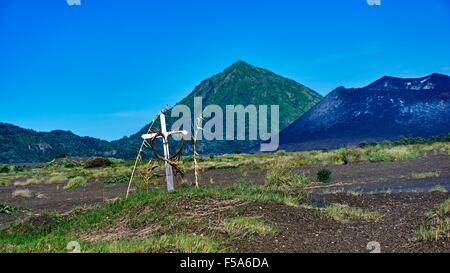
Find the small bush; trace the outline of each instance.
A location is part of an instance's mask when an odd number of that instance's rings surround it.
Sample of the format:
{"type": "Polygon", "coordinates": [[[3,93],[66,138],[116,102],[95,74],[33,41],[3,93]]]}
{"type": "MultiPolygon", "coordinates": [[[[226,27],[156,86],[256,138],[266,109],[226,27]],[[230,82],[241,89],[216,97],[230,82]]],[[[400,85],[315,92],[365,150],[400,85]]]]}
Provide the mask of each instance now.
{"type": "Polygon", "coordinates": [[[0,186],[10,186],[11,184],[11,182],[2,180],[0,180],[0,186]]]}
{"type": "Polygon", "coordinates": [[[106,158],[94,158],[89,160],[88,160],[85,165],[86,168],[101,168],[108,167],[112,165],[112,161],[106,158]]]}
{"type": "Polygon", "coordinates": [[[331,176],[332,172],[331,170],[324,168],[320,170],[319,170],[317,174],[317,180],[324,183],[329,182],[331,180],[331,176]]]}
{"type": "Polygon", "coordinates": [[[13,171],[16,172],[24,172],[25,170],[25,166],[21,166],[17,165],[13,167],[13,171]]]}
{"type": "Polygon", "coordinates": [[[272,164],[266,175],[266,186],[273,187],[303,187],[309,184],[309,178],[304,174],[296,174],[291,168],[287,166],[287,162],[283,161],[277,161],[272,164]]]}
{"type": "Polygon", "coordinates": [[[260,170],[261,168],[261,166],[254,161],[252,161],[250,165],[250,169],[255,171],[256,170],[260,170]]]}
{"type": "Polygon", "coordinates": [[[300,174],[298,174],[294,176],[294,180],[292,185],[295,186],[302,188],[300,187],[305,187],[310,184],[310,180],[308,176],[304,173],[300,174]]]}
{"type": "Polygon", "coordinates": [[[76,171],[69,173],[67,176],[67,178],[72,179],[72,178],[81,177],[87,177],[91,175],[92,174],[82,171],[76,171]]]}
{"type": "Polygon", "coordinates": [[[117,176],[111,177],[104,181],[105,184],[120,184],[129,182],[130,178],[130,175],[120,175],[122,176],[117,176]]]}
{"type": "Polygon", "coordinates": [[[0,202],[0,214],[11,214],[15,212],[19,212],[23,210],[20,209],[6,204],[1,204],[0,202]]]}
{"type": "Polygon", "coordinates": [[[428,218],[425,222],[420,225],[419,229],[416,234],[413,238],[414,241],[430,241],[435,240],[437,241],[444,238],[450,239],[450,198],[441,204],[435,210],[428,213],[428,218]]]}
{"type": "Polygon", "coordinates": [[[0,173],[9,173],[10,171],[9,167],[7,166],[0,166],[0,173]]]}
{"type": "Polygon", "coordinates": [[[344,149],[338,150],[338,154],[343,164],[346,165],[350,163],[357,162],[361,161],[361,154],[359,150],[350,148],[346,148],[344,149]]]}
{"type": "Polygon", "coordinates": [[[86,178],[82,177],[78,177],[70,179],[68,183],[64,186],[64,190],[69,190],[74,189],[81,186],[86,184],[89,181],[86,178]]]}
{"type": "Polygon", "coordinates": [[[276,152],[275,155],[278,156],[286,156],[287,154],[285,150],[280,150],[276,152]]]}

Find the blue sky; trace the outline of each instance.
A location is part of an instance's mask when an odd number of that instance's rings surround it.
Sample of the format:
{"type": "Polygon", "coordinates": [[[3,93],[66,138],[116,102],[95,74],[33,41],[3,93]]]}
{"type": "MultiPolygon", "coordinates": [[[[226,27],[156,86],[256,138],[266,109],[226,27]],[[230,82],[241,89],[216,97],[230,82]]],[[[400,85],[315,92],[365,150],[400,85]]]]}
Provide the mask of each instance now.
{"type": "Polygon", "coordinates": [[[385,75],[405,77],[419,77],[436,72],[450,75],[450,0],[382,0],[381,6],[369,6],[365,0],[188,0],[81,0],[81,6],[68,6],[65,0],[0,0],[0,121],[42,131],[57,129],[70,130],[79,135],[87,135],[110,140],[134,133],[148,122],[163,105],[173,105],[189,93],[201,81],[221,71],[237,60],[243,60],[300,82],[324,95],[338,86],[355,87],[363,86],[385,75]]]}

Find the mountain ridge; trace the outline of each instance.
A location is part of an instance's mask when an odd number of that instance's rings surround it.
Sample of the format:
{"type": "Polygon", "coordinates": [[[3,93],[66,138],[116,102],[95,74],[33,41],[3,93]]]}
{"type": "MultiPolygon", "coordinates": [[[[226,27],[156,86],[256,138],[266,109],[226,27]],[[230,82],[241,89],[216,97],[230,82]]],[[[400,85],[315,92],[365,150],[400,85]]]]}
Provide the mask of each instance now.
{"type": "Polygon", "coordinates": [[[83,137],[77,135],[70,131],[58,130],[53,130],[49,132],[40,132],[30,129],[26,129],[12,124],[0,122],[0,163],[31,163],[49,161],[55,158],[65,156],[115,156],[117,152],[111,143],[107,141],[85,136],[83,137]]]}
{"type": "Polygon", "coordinates": [[[446,134],[450,132],[450,76],[435,73],[428,76],[417,78],[400,78],[385,76],[362,88],[351,88],[339,87],[328,94],[324,99],[287,128],[280,133],[281,149],[296,150],[334,148],[351,145],[356,145],[364,141],[375,141],[395,139],[403,135],[409,136],[426,137],[441,134],[446,134]]]}
{"type": "MultiPolygon", "coordinates": [[[[276,74],[268,70],[251,65],[243,61],[237,61],[219,73],[204,80],[198,85],[182,100],[177,104],[187,104],[192,110],[194,97],[199,96],[203,98],[203,105],[215,104],[221,106],[225,109],[225,105],[269,105],[280,104],[281,130],[321,100],[321,95],[309,88],[295,81],[276,74]]],[[[65,155],[72,156],[113,156],[126,159],[134,158],[142,142],[141,134],[146,133],[149,125],[147,124],[135,134],[110,142],[93,138],[76,136],[75,134],[59,130],[55,133],[47,132],[24,131],[19,127],[15,128],[8,133],[2,134],[0,130],[0,162],[15,163],[25,163],[48,161],[56,157],[65,155]],[[60,140],[56,135],[61,134],[60,140]],[[43,151],[38,147],[45,147],[43,151]],[[32,149],[27,148],[31,145],[32,149]]],[[[250,145],[255,145],[259,142],[220,142],[209,144],[199,143],[199,152],[206,154],[214,154],[231,153],[248,150],[250,145]]],[[[174,120],[167,114],[167,120],[170,127],[174,120]]],[[[158,128],[157,122],[154,128],[158,128]]]]}

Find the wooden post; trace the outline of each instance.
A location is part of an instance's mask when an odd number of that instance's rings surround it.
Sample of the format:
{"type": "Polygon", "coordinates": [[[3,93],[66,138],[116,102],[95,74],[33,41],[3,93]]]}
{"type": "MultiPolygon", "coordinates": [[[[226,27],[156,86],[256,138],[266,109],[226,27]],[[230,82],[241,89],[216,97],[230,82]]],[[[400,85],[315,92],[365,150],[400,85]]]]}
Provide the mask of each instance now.
{"type": "MultiPolygon", "coordinates": [[[[168,141],[168,136],[167,127],[166,123],[165,116],[162,112],[160,115],[161,129],[161,131],[164,137],[163,138],[163,144],[164,156],[165,160],[169,160],[170,158],[170,153],[168,141]]],[[[173,191],[174,189],[173,174],[173,170],[171,165],[166,161],[165,162],[165,169],[167,186],[167,190],[169,191],[173,191]]]]}

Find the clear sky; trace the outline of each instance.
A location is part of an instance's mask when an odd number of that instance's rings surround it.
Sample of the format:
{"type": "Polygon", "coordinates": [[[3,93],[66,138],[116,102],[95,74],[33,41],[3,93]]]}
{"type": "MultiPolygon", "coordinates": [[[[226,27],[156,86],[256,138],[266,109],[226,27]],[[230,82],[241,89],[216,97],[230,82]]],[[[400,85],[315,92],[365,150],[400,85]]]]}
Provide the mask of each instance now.
{"type": "Polygon", "coordinates": [[[57,129],[70,130],[79,135],[87,135],[110,140],[134,133],[148,122],[162,106],[175,104],[204,79],[221,71],[239,59],[293,79],[325,95],[337,86],[356,87],[363,86],[385,75],[405,77],[419,77],[436,72],[450,75],[450,0],[381,0],[381,6],[370,6],[363,0],[178,0],[81,0],[81,6],[68,6],[65,0],[0,0],[0,121],[42,131],[57,129]]]}

